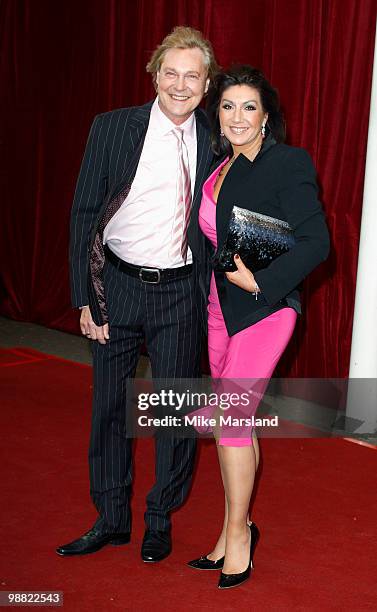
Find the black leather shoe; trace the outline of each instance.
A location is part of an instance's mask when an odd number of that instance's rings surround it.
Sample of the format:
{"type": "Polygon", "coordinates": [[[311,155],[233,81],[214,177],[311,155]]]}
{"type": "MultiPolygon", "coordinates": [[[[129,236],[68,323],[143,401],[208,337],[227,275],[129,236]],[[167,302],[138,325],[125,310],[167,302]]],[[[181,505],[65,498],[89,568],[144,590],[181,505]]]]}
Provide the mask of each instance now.
{"type": "Polygon", "coordinates": [[[147,528],[144,535],[141,551],[141,557],[144,562],[157,562],[167,557],[170,553],[172,548],[171,541],[171,536],[169,531],[148,530],[147,528]]]}
{"type": "Polygon", "coordinates": [[[259,531],[257,527],[254,523],[249,524],[251,538],[250,543],[250,553],[249,562],[248,566],[245,571],[235,574],[225,574],[221,572],[219,581],[218,586],[219,589],[225,589],[234,587],[238,586],[247,580],[250,576],[251,570],[253,567],[253,556],[256,545],[259,538],[259,531]]]}
{"type": "Polygon", "coordinates": [[[117,546],[129,543],[130,539],[130,533],[122,533],[102,534],[93,528],[79,538],[56,549],[57,554],[61,556],[68,556],[89,554],[97,551],[109,544],[117,546]]]}
{"type": "Polygon", "coordinates": [[[206,555],[197,559],[188,562],[189,566],[195,569],[204,570],[218,570],[223,568],[224,561],[225,557],[224,556],[217,560],[216,561],[208,559],[206,555]]]}

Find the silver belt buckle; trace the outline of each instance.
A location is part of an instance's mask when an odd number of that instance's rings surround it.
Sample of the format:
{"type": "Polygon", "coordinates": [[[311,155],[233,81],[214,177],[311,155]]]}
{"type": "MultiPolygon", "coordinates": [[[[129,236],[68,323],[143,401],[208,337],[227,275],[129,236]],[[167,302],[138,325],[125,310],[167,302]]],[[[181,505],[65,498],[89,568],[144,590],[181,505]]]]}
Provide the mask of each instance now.
{"type": "Polygon", "coordinates": [[[161,273],[159,269],[155,268],[146,268],[142,267],[139,272],[139,278],[142,282],[150,284],[159,284],[161,279],[161,273]],[[143,278],[143,272],[152,273],[157,273],[157,280],[147,280],[143,278]]]}

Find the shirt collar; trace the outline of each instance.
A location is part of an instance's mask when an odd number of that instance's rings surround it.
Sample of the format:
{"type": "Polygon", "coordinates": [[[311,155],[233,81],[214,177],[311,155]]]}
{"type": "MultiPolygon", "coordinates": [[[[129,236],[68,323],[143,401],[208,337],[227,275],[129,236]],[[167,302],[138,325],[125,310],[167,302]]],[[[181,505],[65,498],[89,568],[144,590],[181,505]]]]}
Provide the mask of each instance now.
{"type": "Polygon", "coordinates": [[[195,115],[193,112],[186,121],[179,126],[176,126],[161,110],[158,103],[158,97],[156,97],[151,109],[149,127],[156,133],[161,136],[164,136],[171,132],[173,129],[178,127],[184,131],[184,138],[195,138],[195,131],[196,127],[195,122],[195,115]]]}

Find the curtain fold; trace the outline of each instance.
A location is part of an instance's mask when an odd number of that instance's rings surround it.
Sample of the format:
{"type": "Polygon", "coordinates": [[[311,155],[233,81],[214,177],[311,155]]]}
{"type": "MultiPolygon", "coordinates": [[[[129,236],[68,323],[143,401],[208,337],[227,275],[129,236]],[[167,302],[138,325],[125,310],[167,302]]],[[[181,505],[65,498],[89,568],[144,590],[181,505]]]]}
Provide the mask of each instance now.
{"type": "Polygon", "coordinates": [[[199,28],[212,41],[219,63],[224,67],[233,62],[246,62],[262,68],[280,94],[288,125],[288,144],[304,147],[310,152],[317,167],[322,199],[329,223],[332,240],[332,255],[305,283],[303,316],[279,369],[280,375],[342,377],[348,373],[369,110],[375,29],[376,0],[259,0],[246,4],[217,0],[176,0],[140,0],[133,2],[118,0],[68,0],[58,4],[49,0],[3,0],[0,4],[0,57],[2,122],[0,129],[2,196],[1,281],[1,314],[17,320],[31,321],[70,332],[78,332],[78,315],[70,308],[68,266],[68,231],[70,210],[77,176],[88,132],[94,115],[118,107],[143,103],[153,97],[154,91],[145,66],[154,48],[175,25],[188,25],[199,28]]]}

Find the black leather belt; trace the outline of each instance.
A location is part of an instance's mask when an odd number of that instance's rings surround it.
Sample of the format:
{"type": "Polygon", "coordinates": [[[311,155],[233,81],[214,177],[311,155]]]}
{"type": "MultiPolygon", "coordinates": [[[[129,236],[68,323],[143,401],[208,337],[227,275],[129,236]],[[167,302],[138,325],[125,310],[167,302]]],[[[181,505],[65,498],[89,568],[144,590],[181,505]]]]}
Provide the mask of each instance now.
{"type": "Polygon", "coordinates": [[[173,280],[186,277],[190,275],[192,271],[193,265],[190,264],[176,268],[159,269],[150,267],[138,266],[126,262],[118,257],[105,245],[104,250],[106,258],[121,271],[129,275],[140,279],[141,282],[152,284],[158,284],[169,280],[173,280]]]}

